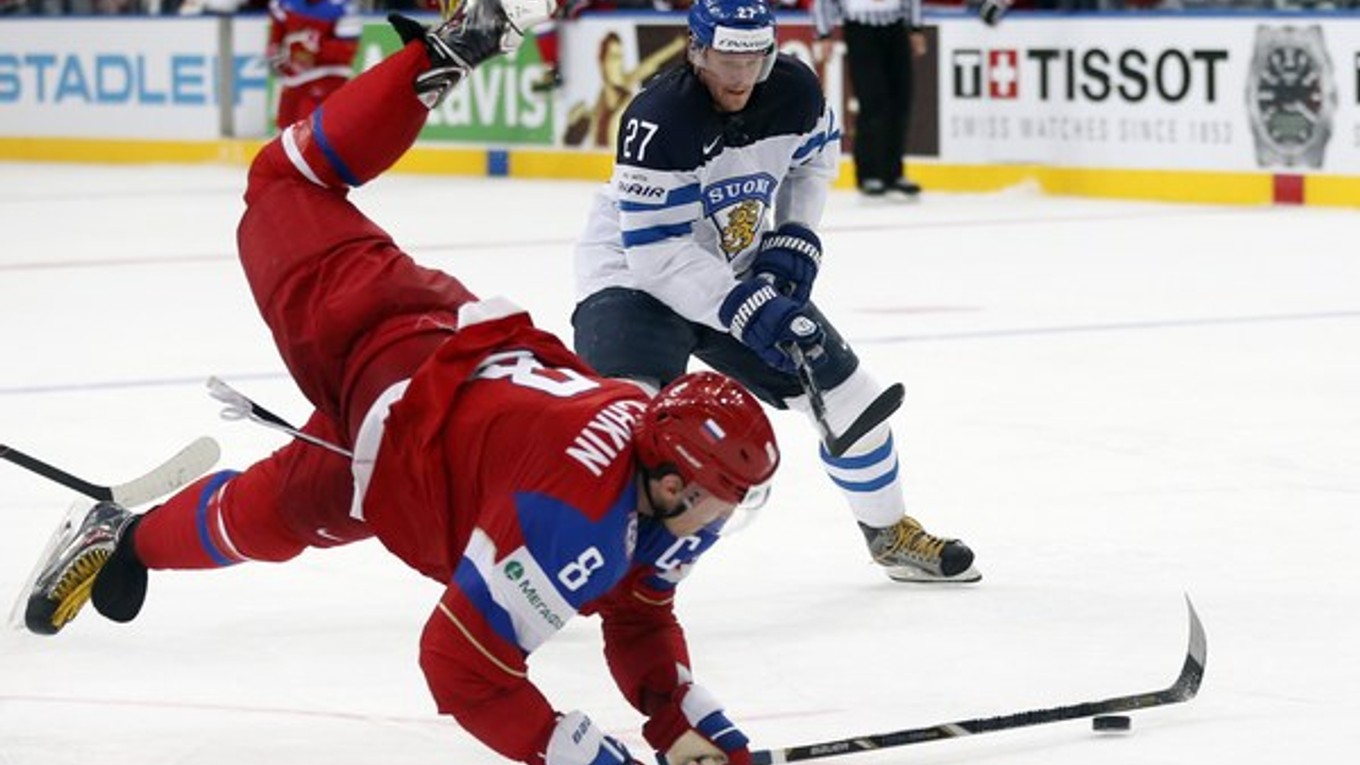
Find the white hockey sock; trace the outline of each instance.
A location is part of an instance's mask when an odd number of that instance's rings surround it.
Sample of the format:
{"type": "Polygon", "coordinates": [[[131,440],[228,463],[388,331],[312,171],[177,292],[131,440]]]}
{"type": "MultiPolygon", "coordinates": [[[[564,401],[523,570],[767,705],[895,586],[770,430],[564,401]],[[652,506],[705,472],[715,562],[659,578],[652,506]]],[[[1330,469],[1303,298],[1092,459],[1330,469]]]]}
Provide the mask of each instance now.
{"type": "MultiPolygon", "coordinates": [[[[885,421],[869,432],[840,457],[833,457],[823,448],[819,449],[822,462],[827,473],[844,495],[856,519],[863,524],[880,528],[893,525],[906,513],[897,453],[889,424],[885,421]]],[[[823,392],[827,420],[834,432],[843,433],[883,390],[861,367],[841,384],[823,392]]],[[[790,407],[804,413],[813,421],[810,407],[804,395],[786,402],[790,407]]]]}
{"type": "Polygon", "coordinates": [[[884,422],[867,434],[841,457],[834,457],[823,447],[819,450],[824,469],[845,497],[856,519],[866,525],[880,528],[893,525],[906,513],[899,468],[899,462],[890,427],[884,422]]]}

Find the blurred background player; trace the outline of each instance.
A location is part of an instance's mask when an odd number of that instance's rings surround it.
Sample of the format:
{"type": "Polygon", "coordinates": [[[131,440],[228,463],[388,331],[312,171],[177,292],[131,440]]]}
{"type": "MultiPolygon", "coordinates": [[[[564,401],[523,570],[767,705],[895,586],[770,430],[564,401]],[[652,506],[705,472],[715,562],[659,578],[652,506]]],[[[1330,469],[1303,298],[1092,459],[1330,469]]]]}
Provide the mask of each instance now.
{"type": "MultiPolygon", "coordinates": [[[[827,41],[837,22],[841,23],[850,80],[859,107],[855,122],[853,153],[858,187],[865,196],[880,196],[892,190],[914,198],[921,192],[920,186],[904,175],[907,134],[913,102],[914,60],[928,53],[928,40],[921,27],[921,0],[814,0],[812,10],[818,39],[827,41]]],[[[826,59],[827,43],[821,43],[822,59],[826,59]]]]}
{"type": "Polygon", "coordinates": [[[546,0],[469,0],[448,23],[430,32],[413,20],[392,17],[406,47],[339,90],[306,120],[292,124],[262,150],[251,167],[238,237],[240,258],[256,301],[294,380],[316,408],[302,432],[352,453],[350,457],[297,440],[243,471],[206,475],[142,516],[104,502],[64,529],[30,593],[25,622],[36,634],[56,634],[89,599],[100,613],[119,622],[134,619],[144,603],[149,569],[215,569],[247,561],[286,561],[309,547],[330,547],[376,535],[394,555],[446,587],[420,637],[420,664],[439,709],[504,757],[535,765],[622,765],[636,761],[580,711],[557,712],[528,676],[527,657],[579,613],[601,615],[607,663],[622,693],[646,718],[642,735],[669,765],[751,765],[748,743],[712,695],[693,682],[686,640],[671,605],[675,589],[742,500],[771,477],[780,459],[774,435],[758,401],[733,381],[710,371],[681,377],[653,398],[635,383],[598,377],[556,338],[533,327],[528,315],[503,299],[480,301],[453,276],[420,267],[346,199],[350,188],[375,178],[409,149],[431,110],[480,62],[515,48],[530,25],[547,18],[546,0]]]}
{"type": "Polygon", "coordinates": [[[270,67],[278,78],[279,96],[275,125],[280,130],[306,116],[350,78],[363,22],[356,14],[353,0],[269,0],[268,11],[270,19],[266,57],[270,67]]]}
{"type": "MultiPolygon", "coordinates": [[[[684,373],[691,355],[744,383],[768,404],[812,414],[786,349],[793,344],[812,362],[833,431],[842,434],[884,389],[861,366],[858,357],[809,299],[822,255],[815,229],[823,214],[830,181],[838,173],[840,128],[813,71],[795,58],[776,54],[775,20],[764,0],[700,0],[690,8],[687,63],[660,73],[625,109],[619,125],[613,178],[597,196],[575,254],[577,304],[573,316],[576,350],[596,371],[660,387],[684,373]]],[[[874,560],[900,581],[977,581],[972,551],[960,541],[933,536],[906,513],[891,426],[883,421],[838,458],[823,449],[820,460],[854,512],[874,560]]]]}
{"type": "Polygon", "coordinates": [[[577,18],[587,9],[610,10],[614,8],[614,0],[558,0],[552,21],[534,29],[534,42],[544,69],[541,77],[531,87],[534,92],[548,92],[561,86],[563,82],[561,72],[559,52],[559,32],[562,25],[577,18]]]}

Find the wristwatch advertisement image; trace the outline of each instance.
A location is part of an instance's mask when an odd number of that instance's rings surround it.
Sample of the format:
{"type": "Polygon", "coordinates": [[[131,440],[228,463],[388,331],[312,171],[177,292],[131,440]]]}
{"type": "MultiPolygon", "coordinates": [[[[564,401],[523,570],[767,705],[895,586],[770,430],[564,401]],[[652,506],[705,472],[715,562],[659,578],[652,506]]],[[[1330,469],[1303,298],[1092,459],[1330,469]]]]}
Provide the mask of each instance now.
{"type": "Polygon", "coordinates": [[[1327,144],[1333,132],[1333,120],[1337,105],[1337,93],[1333,66],[1325,45],[1321,25],[1306,26],[1257,27],[1248,76],[1246,100],[1258,166],[1322,168],[1327,144]]]}

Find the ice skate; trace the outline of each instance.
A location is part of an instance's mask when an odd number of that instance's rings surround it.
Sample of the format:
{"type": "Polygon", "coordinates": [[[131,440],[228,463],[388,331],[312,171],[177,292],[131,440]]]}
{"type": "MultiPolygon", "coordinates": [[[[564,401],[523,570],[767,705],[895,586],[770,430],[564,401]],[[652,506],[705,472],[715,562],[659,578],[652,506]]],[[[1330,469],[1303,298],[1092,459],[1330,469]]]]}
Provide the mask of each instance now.
{"type": "Polygon", "coordinates": [[[555,7],[553,0],[466,0],[456,4],[441,2],[441,14],[447,20],[430,34],[443,41],[470,69],[493,56],[517,50],[526,32],[550,19],[555,7]]]}
{"type": "Polygon", "coordinates": [[[907,515],[893,525],[885,528],[876,528],[860,524],[874,562],[884,567],[888,576],[893,580],[903,582],[942,583],[948,582],[965,583],[980,581],[982,575],[972,567],[973,553],[964,543],[953,539],[943,539],[926,532],[916,520],[907,515]]]}
{"type": "Polygon", "coordinates": [[[55,532],[29,589],[25,613],[25,626],[35,634],[54,635],[70,622],[90,599],[95,579],[115,549],[119,536],[135,516],[116,504],[109,502],[100,502],[80,516],[80,506],[72,510],[55,532]]]}
{"type": "Polygon", "coordinates": [[[555,6],[553,0],[466,0],[456,3],[440,0],[441,16],[446,20],[436,28],[428,29],[417,21],[398,14],[389,15],[389,20],[405,44],[422,38],[429,54],[430,69],[417,76],[415,85],[418,96],[428,108],[434,109],[465,76],[483,62],[496,56],[516,51],[526,32],[550,18],[555,6]]]}
{"type": "MultiPolygon", "coordinates": [[[[439,0],[440,15],[445,23],[440,28],[448,27],[448,22],[458,22],[466,19],[470,27],[485,27],[495,24],[494,19],[500,19],[521,38],[530,29],[545,22],[553,15],[556,4],[553,0],[439,0]]],[[[517,38],[504,52],[509,52],[518,48],[517,38]]]]}

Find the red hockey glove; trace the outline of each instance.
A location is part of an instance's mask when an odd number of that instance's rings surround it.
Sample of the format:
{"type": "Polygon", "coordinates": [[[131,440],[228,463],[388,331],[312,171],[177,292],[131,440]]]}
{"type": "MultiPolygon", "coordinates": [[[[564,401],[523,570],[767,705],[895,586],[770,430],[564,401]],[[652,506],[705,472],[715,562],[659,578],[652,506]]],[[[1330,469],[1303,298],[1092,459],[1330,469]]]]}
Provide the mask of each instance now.
{"type": "Polygon", "coordinates": [[[664,757],[666,765],[752,765],[748,738],[731,722],[719,703],[708,691],[697,685],[686,683],[679,688],[673,698],[650,718],[643,728],[643,736],[664,757]]]}
{"type": "Polygon", "coordinates": [[[286,71],[289,65],[286,49],[274,43],[271,43],[267,46],[265,54],[268,65],[275,74],[281,76],[287,76],[293,72],[286,71]]]}

